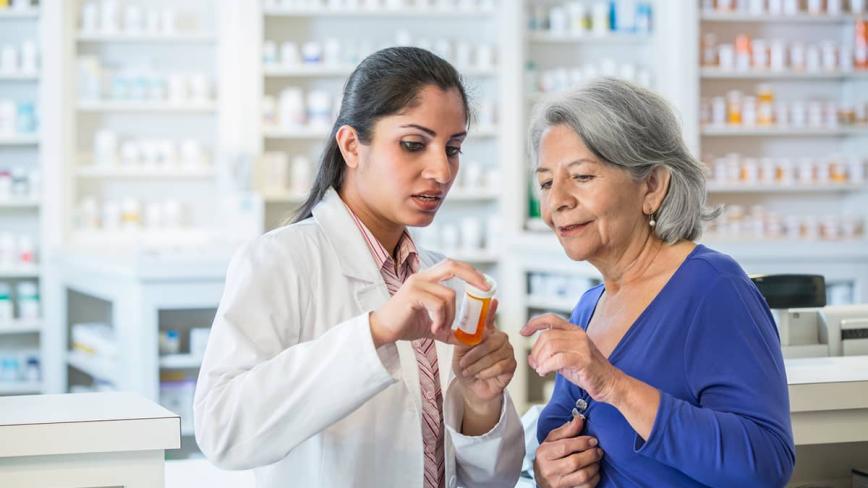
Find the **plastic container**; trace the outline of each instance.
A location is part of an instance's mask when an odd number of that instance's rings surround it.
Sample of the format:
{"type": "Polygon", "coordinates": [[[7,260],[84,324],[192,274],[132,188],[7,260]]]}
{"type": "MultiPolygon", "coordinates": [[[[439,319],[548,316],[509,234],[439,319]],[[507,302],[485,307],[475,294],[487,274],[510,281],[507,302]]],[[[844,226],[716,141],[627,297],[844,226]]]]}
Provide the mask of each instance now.
{"type": "Polygon", "coordinates": [[[486,282],[490,288],[487,292],[465,283],[464,298],[458,315],[459,319],[453,327],[453,333],[458,341],[469,346],[473,346],[481,342],[485,331],[491,301],[496,292],[496,283],[489,275],[484,275],[486,282]]]}

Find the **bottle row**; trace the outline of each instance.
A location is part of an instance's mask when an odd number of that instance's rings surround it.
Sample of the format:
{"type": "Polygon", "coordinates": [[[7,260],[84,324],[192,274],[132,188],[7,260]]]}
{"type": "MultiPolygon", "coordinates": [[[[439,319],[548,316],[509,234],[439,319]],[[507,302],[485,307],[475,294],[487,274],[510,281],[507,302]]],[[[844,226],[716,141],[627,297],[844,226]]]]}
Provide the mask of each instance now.
{"type": "Polygon", "coordinates": [[[704,34],[702,39],[702,66],[707,67],[716,67],[726,71],[747,72],[752,70],[763,71],[769,70],[779,72],[787,70],[810,73],[832,72],[836,71],[849,72],[855,70],[868,69],[868,21],[858,21],[856,29],[856,35],[853,42],[842,43],[830,40],[817,43],[807,43],[800,41],[788,41],[781,39],[771,39],[753,38],[745,34],[738,35],[733,43],[718,43],[715,33],[704,34]]]}
{"type": "Polygon", "coordinates": [[[607,1],[596,1],[589,5],[588,2],[580,1],[563,2],[549,6],[542,2],[533,2],[528,17],[528,28],[532,31],[542,31],[557,35],[592,35],[603,36],[614,33],[649,34],[652,28],[652,7],[651,2],[632,0],[611,0],[607,1]]]}
{"type": "Polygon", "coordinates": [[[541,70],[537,70],[532,63],[526,73],[527,77],[527,85],[531,93],[554,93],[563,91],[579,85],[584,82],[601,76],[616,77],[647,87],[651,87],[652,79],[650,70],[638,66],[632,63],[618,63],[610,58],[602,58],[598,64],[592,63],[587,63],[580,67],[563,67],[541,70]]]}
{"type": "Polygon", "coordinates": [[[469,11],[482,10],[489,11],[494,10],[496,4],[495,0],[264,0],[264,7],[269,8],[296,10],[319,10],[326,9],[334,11],[350,11],[361,10],[365,11],[396,10],[410,8],[422,10],[461,11],[469,11]]]}
{"type": "Polygon", "coordinates": [[[0,351],[0,383],[12,384],[17,383],[35,383],[40,381],[42,376],[41,365],[39,355],[37,351],[28,352],[12,351],[0,351]]]}
{"type": "Polygon", "coordinates": [[[726,97],[720,96],[702,99],[700,103],[700,121],[703,126],[719,127],[726,126],[755,127],[780,127],[826,129],[835,129],[841,126],[855,126],[868,124],[868,101],[842,104],[826,100],[810,100],[776,101],[772,89],[767,85],[759,85],[757,94],[749,96],[738,90],[733,90],[727,93],[726,97]]]}
{"type": "Polygon", "coordinates": [[[711,162],[709,182],[715,184],[754,184],[777,185],[784,187],[795,185],[823,185],[849,183],[858,184],[866,182],[866,158],[836,156],[824,158],[795,158],[745,157],[739,154],[733,153],[723,157],[706,159],[711,162]]]}
{"type": "Polygon", "coordinates": [[[789,241],[806,240],[810,241],[823,240],[833,241],[862,239],[865,235],[864,218],[850,215],[783,215],[777,212],[770,211],[761,206],[754,206],[749,209],[739,205],[731,205],[726,207],[722,215],[706,225],[704,237],[727,239],[753,239],[762,240],[785,239],[789,241]]]}
{"type": "Polygon", "coordinates": [[[817,16],[837,16],[845,13],[860,14],[865,12],[866,0],[808,0],[803,8],[800,0],[702,0],[702,8],[703,12],[736,13],[756,16],[769,15],[777,16],[781,15],[792,16],[806,13],[817,16]]]}
{"type": "Polygon", "coordinates": [[[0,99],[0,137],[7,137],[25,135],[33,135],[38,131],[39,121],[37,115],[37,109],[35,103],[30,101],[17,101],[6,99],[0,99]]]}
{"type": "Polygon", "coordinates": [[[11,270],[34,267],[38,262],[38,255],[33,236],[26,234],[15,234],[5,231],[0,234],[0,270],[11,270]]]}
{"type": "Polygon", "coordinates": [[[180,229],[185,227],[185,217],[189,211],[185,205],[173,199],[146,202],[133,198],[125,198],[120,201],[110,200],[100,201],[94,197],[86,197],[79,203],[76,214],[76,229],[81,230],[134,231],[143,229],[154,230],[180,229]]]}
{"type": "MultiPolygon", "coordinates": [[[[337,116],[337,112],[340,108],[340,94],[321,89],[310,90],[306,93],[301,87],[288,87],[281,90],[276,100],[273,96],[264,96],[262,102],[263,126],[271,128],[296,129],[307,128],[330,129],[337,116]]],[[[484,98],[476,101],[476,116],[475,125],[483,127],[490,127],[496,123],[496,111],[494,99],[484,98]]]]}
{"type": "Polygon", "coordinates": [[[116,0],[87,1],[82,7],[80,14],[80,32],[86,35],[99,34],[154,35],[171,35],[201,31],[202,27],[196,24],[197,16],[189,13],[179,11],[171,6],[147,8],[132,2],[126,3],[116,0]]]}
{"type": "Polygon", "coordinates": [[[210,75],[203,73],[160,73],[150,66],[140,66],[131,68],[117,69],[103,65],[97,56],[79,56],[78,63],[79,96],[82,101],[114,100],[119,101],[153,101],[177,104],[192,103],[207,103],[214,99],[213,81],[210,75]]]}
{"type": "Polygon", "coordinates": [[[394,44],[386,43],[378,46],[375,42],[367,40],[342,42],[334,37],[321,42],[312,40],[302,43],[291,41],[278,42],[266,40],[263,44],[263,62],[266,67],[294,68],[304,65],[309,66],[322,65],[327,66],[356,65],[365,57],[379,49],[390,45],[415,46],[431,51],[454,64],[459,70],[471,68],[482,69],[492,69],[496,64],[495,47],[490,43],[474,43],[467,41],[442,38],[433,40],[424,38],[414,39],[409,31],[401,30],[396,33],[394,44]]]}
{"type": "Polygon", "coordinates": [[[40,310],[40,300],[39,289],[36,283],[31,281],[23,281],[19,282],[13,287],[11,283],[0,281],[0,330],[5,326],[11,326],[16,320],[27,321],[34,321],[39,319],[41,315],[40,310]]]}
{"type": "Polygon", "coordinates": [[[38,71],[39,65],[39,58],[36,43],[32,41],[25,41],[18,46],[11,44],[4,44],[0,50],[0,75],[34,74],[38,71]]]}
{"type": "Polygon", "coordinates": [[[543,273],[536,272],[528,274],[528,292],[530,300],[574,300],[577,304],[579,299],[587,290],[595,285],[595,280],[587,278],[555,273],[543,273]]]}
{"type": "Polygon", "coordinates": [[[28,171],[26,168],[18,166],[10,169],[0,169],[0,203],[27,200],[37,200],[40,195],[41,179],[39,171],[34,169],[28,171]]]}
{"type": "Polygon", "coordinates": [[[163,138],[156,139],[146,138],[120,137],[115,131],[108,129],[102,129],[97,131],[94,137],[94,165],[106,167],[115,167],[122,166],[127,168],[162,169],[170,170],[178,167],[191,168],[200,168],[206,166],[209,160],[209,154],[200,141],[193,139],[186,139],[179,141],[163,138]]]}
{"type": "Polygon", "coordinates": [[[460,253],[497,252],[498,248],[497,238],[500,234],[501,223],[498,217],[492,215],[484,218],[476,217],[465,217],[456,222],[443,223],[417,229],[420,241],[426,244],[429,248],[434,249],[448,256],[460,253]]]}

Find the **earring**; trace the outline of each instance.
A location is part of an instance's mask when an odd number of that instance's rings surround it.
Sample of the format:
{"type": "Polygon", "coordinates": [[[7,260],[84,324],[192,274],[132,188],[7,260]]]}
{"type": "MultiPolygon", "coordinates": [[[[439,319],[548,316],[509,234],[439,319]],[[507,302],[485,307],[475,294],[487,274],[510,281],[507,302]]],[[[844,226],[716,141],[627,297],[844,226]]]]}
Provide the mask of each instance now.
{"type": "Polygon", "coordinates": [[[656,224],[655,212],[651,212],[649,215],[650,218],[649,222],[649,226],[653,228],[654,226],[655,228],[656,224]]]}

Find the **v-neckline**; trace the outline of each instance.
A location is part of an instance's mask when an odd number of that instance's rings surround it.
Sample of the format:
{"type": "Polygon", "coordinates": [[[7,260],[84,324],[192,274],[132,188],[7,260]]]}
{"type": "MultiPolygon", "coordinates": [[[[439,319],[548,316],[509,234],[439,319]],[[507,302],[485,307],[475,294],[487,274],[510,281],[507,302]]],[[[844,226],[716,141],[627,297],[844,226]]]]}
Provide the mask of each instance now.
{"type": "MultiPolygon", "coordinates": [[[[620,339],[606,359],[613,365],[618,355],[630,338],[636,334],[635,331],[640,323],[654,306],[670,286],[686,264],[700,248],[704,248],[703,244],[697,244],[683,260],[675,271],[660,290],[630,325],[628,329],[620,339]]],[[[600,284],[601,290],[588,317],[585,331],[587,334],[598,306],[605,292],[605,284],[600,284]]]]}

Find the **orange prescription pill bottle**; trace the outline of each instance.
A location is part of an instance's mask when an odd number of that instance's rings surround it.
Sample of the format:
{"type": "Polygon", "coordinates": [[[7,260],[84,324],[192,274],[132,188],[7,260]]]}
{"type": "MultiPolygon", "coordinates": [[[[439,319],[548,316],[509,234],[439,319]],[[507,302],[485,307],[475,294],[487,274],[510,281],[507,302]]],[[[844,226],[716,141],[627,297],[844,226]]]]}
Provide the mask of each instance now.
{"type": "Polygon", "coordinates": [[[496,291],[496,283],[489,275],[484,275],[486,282],[489,286],[489,290],[485,291],[465,283],[465,291],[457,321],[454,327],[454,334],[458,341],[469,346],[473,346],[481,342],[485,332],[485,328],[492,299],[496,291]]]}

